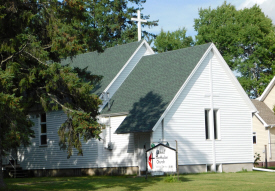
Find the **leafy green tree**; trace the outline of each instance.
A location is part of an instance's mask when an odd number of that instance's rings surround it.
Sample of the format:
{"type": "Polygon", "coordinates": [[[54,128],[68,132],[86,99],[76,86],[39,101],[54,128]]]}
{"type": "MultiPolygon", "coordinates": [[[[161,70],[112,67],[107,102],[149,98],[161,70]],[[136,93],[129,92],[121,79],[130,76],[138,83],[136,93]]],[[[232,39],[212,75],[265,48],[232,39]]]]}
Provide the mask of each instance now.
{"type": "Polygon", "coordinates": [[[274,75],[275,37],[271,19],[264,15],[259,6],[255,5],[250,8],[246,8],[242,10],[236,10],[235,6],[225,3],[215,9],[208,8],[208,9],[199,9],[199,18],[195,20],[195,30],[199,33],[196,37],[196,44],[202,44],[210,42],[214,43],[232,70],[237,72],[239,75],[238,79],[248,95],[253,98],[258,97],[263,91],[265,87],[273,76],[274,75]]]}
{"type": "MultiPolygon", "coordinates": [[[[133,29],[134,23],[130,21],[131,14],[137,10],[132,7],[129,8],[127,3],[131,2],[140,6],[143,0],[104,0],[100,1],[92,0],[66,0],[62,1],[54,0],[0,0],[0,125],[0,169],[2,169],[2,158],[12,149],[21,146],[26,146],[30,143],[29,138],[34,136],[31,126],[33,125],[28,116],[30,110],[35,106],[42,107],[42,111],[48,111],[62,109],[69,117],[59,130],[60,142],[60,147],[68,150],[68,157],[72,156],[72,149],[76,147],[79,155],[83,155],[80,139],[87,140],[91,138],[100,138],[101,126],[97,121],[98,107],[101,101],[96,95],[90,94],[94,84],[99,81],[102,77],[92,75],[78,68],[73,69],[68,66],[58,64],[62,58],[75,56],[77,54],[89,51],[102,51],[107,47],[135,40],[136,36],[133,29]]],[[[0,170],[0,188],[4,186],[2,170],[0,170]]]]}
{"type": "Polygon", "coordinates": [[[169,32],[164,32],[162,28],[161,31],[154,41],[154,50],[159,53],[174,50],[189,47],[193,45],[194,43],[194,42],[191,36],[186,36],[186,34],[187,30],[185,28],[179,29],[173,32],[167,31],[169,32]]]}
{"type": "MultiPolygon", "coordinates": [[[[87,82],[80,78],[74,70],[67,66],[62,66],[57,63],[62,57],[73,56],[79,52],[87,50],[102,50],[98,36],[99,32],[93,28],[80,24],[86,17],[87,11],[81,8],[83,1],[74,1],[77,5],[73,5],[71,1],[63,2],[54,1],[16,0],[1,0],[0,13],[0,91],[0,167],[2,170],[2,157],[13,148],[15,148],[21,145],[26,146],[30,143],[28,138],[35,136],[31,129],[32,123],[27,116],[30,109],[37,104],[41,105],[45,111],[54,110],[62,108],[68,116],[68,120],[64,123],[63,127],[60,131],[62,146],[68,149],[68,156],[71,155],[72,147],[76,148],[80,154],[82,154],[81,143],[79,139],[83,137],[85,141],[91,137],[99,138],[99,134],[101,130],[100,126],[96,120],[98,106],[101,102],[97,96],[89,94],[93,87],[90,83],[100,79],[87,74],[86,79],[92,82],[87,82]],[[70,17],[63,17],[65,12],[71,12],[70,17]],[[46,63],[51,59],[54,63],[46,63]],[[93,39],[88,38],[91,35],[93,39]]],[[[4,187],[2,171],[0,169],[0,187],[4,187]]]]}

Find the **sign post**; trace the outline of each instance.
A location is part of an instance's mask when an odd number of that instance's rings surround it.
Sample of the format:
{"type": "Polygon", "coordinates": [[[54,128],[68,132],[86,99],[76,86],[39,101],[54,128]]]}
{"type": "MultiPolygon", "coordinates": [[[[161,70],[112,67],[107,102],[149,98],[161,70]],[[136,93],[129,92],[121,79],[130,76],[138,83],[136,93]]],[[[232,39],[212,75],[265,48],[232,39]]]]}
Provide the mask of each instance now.
{"type": "Polygon", "coordinates": [[[177,171],[176,162],[176,151],[175,149],[161,143],[160,143],[154,147],[147,150],[146,153],[146,170],[147,168],[146,177],[147,179],[147,172],[149,172],[153,175],[162,175],[165,173],[174,173],[177,171]]]}

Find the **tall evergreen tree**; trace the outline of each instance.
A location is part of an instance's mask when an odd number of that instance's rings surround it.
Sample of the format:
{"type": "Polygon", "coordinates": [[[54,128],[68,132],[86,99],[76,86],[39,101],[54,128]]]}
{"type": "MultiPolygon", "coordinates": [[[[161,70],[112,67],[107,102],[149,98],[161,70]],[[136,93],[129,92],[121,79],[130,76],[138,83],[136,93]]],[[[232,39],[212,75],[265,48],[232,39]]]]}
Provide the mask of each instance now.
{"type": "MultiPolygon", "coordinates": [[[[26,146],[30,143],[28,138],[34,136],[31,126],[33,125],[28,116],[30,109],[36,105],[41,105],[44,111],[48,111],[62,109],[69,117],[59,130],[60,146],[68,151],[68,157],[72,156],[72,149],[76,147],[79,155],[83,155],[80,139],[100,138],[101,126],[97,121],[98,107],[101,102],[97,96],[90,93],[94,84],[102,78],[87,73],[83,70],[70,68],[59,64],[61,58],[72,57],[80,53],[90,51],[102,51],[106,47],[134,40],[132,25],[129,21],[134,8],[128,8],[128,1],[120,0],[105,0],[101,1],[91,0],[67,0],[63,1],[53,0],[0,0],[0,169],[2,169],[2,157],[11,149],[21,145],[26,146]]],[[[2,170],[0,170],[0,188],[4,186],[2,170]]],[[[146,1],[134,0],[129,2],[139,5],[146,1]]]]}
{"type": "MultiPolygon", "coordinates": [[[[138,9],[142,9],[142,4],[146,2],[146,0],[105,0],[99,1],[95,0],[91,0],[87,4],[88,9],[90,13],[89,23],[95,28],[99,29],[100,35],[100,39],[104,46],[111,47],[117,44],[122,44],[137,41],[137,28],[135,23],[130,19],[135,16],[138,9]],[[129,4],[136,5],[135,6],[129,6],[129,4]]],[[[143,38],[146,38],[150,43],[155,37],[155,35],[146,31],[142,31],[143,38]]],[[[146,23],[142,23],[142,26],[150,26],[148,27],[157,26],[157,21],[149,21],[146,23]]],[[[141,15],[141,19],[148,19],[151,17],[147,15],[141,15]]]]}
{"type": "Polygon", "coordinates": [[[259,6],[255,5],[250,8],[246,8],[242,10],[236,10],[235,6],[225,3],[215,9],[199,9],[199,18],[195,20],[195,29],[199,34],[196,36],[197,44],[202,44],[212,42],[215,44],[232,70],[236,71],[239,75],[238,79],[241,84],[249,96],[253,98],[258,97],[262,92],[274,74],[275,60],[275,37],[274,30],[272,26],[272,21],[264,15],[259,6]]]}

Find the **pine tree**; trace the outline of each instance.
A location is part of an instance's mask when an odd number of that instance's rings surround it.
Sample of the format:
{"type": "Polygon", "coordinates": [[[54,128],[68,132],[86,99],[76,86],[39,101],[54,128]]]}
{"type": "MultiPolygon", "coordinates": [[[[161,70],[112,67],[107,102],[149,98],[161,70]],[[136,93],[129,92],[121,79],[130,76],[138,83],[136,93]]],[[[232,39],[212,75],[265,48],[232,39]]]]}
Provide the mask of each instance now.
{"type": "MultiPolygon", "coordinates": [[[[66,113],[68,118],[59,130],[60,146],[68,151],[68,157],[72,156],[72,149],[76,147],[79,155],[83,155],[80,138],[86,141],[92,138],[100,139],[101,125],[97,122],[98,108],[102,101],[97,96],[90,93],[94,84],[99,81],[101,77],[88,74],[85,70],[75,69],[58,64],[62,58],[72,57],[77,54],[89,51],[102,51],[107,47],[131,41],[135,39],[130,16],[136,9],[127,7],[127,1],[119,0],[105,0],[100,1],[90,0],[67,0],[63,1],[53,0],[0,0],[0,107],[0,169],[2,169],[2,156],[8,153],[10,149],[29,145],[29,138],[35,136],[31,127],[33,125],[28,116],[30,109],[38,105],[45,111],[57,110],[61,109],[66,113]]],[[[2,170],[0,170],[0,188],[4,186],[2,170]]],[[[129,1],[139,4],[146,1],[129,1]]]]}
{"type": "MultiPolygon", "coordinates": [[[[118,44],[123,44],[135,41],[137,41],[137,28],[135,23],[131,19],[136,13],[138,9],[142,10],[142,4],[146,2],[145,0],[105,0],[99,1],[95,0],[91,0],[87,3],[87,7],[90,13],[89,24],[95,28],[99,30],[100,36],[100,42],[102,42],[104,47],[110,47],[114,46],[118,44]],[[133,6],[129,6],[130,3],[133,6]]],[[[149,43],[157,36],[153,34],[146,31],[142,31],[143,37],[147,39],[149,43]]],[[[142,26],[150,26],[148,27],[157,26],[157,21],[148,21],[147,23],[143,23],[142,26]]],[[[144,19],[148,19],[151,18],[147,15],[140,15],[144,19]]]]}

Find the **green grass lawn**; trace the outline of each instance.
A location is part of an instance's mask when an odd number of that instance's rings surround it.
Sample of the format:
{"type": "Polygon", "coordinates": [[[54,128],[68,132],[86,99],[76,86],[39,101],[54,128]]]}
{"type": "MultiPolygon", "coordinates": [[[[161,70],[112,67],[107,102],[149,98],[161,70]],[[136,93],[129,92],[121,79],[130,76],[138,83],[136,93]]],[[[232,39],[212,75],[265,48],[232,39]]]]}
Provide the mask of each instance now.
{"type": "Polygon", "coordinates": [[[122,176],[96,176],[74,177],[51,177],[33,178],[15,179],[9,178],[5,180],[9,190],[25,190],[27,191],[50,190],[74,191],[79,190],[132,190],[130,191],[139,190],[146,190],[150,191],[157,190],[170,190],[174,191],[179,190],[197,190],[201,191],[210,190],[258,190],[275,190],[275,173],[265,172],[243,172],[241,173],[209,173],[195,174],[179,175],[180,182],[167,182],[167,180],[171,180],[171,176],[153,177],[149,177],[146,181],[144,177],[122,176]]]}

